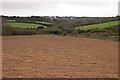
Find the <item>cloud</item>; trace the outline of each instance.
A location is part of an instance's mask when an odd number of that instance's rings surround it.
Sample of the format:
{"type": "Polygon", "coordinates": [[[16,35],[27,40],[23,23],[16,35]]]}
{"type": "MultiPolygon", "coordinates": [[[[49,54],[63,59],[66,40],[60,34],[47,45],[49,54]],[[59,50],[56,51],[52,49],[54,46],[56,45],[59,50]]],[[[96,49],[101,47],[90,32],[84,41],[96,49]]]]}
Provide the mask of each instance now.
{"type": "Polygon", "coordinates": [[[118,14],[120,17],[120,2],[119,0],[118,7],[118,14]]]}
{"type": "Polygon", "coordinates": [[[110,0],[112,1],[106,0],[102,1],[94,0],[40,0],[38,1],[40,2],[36,2],[39,0],[29,0],[30,1],[26,0],[4,0],[2,3],[2,14],[5,15],[13,15],[28,16],[32,15],[45,16],[116,16],[117,14],[117,3],[118,5],[117,1],[119,0],[110,0]]]}
{"type": "Polygon", "coordinates": [[[55,3],[50,4],[46,2],[47,3],[43,2],[38,2],[40,3],[36,2],[3,2],[2,6],[4,10],[5,9],[15,9],[15,10],[19,9],[17,10],[22,9],[30,9],[41,8],[48,7],[49,5],[49,7],[53,5],[55,3]]]}
{"type": "Polygon", "coordinates": [[[46,13],[46,12],[49,13],[46,11],[50,11],[51,9],[55,9],[57,5],[56,3],[42,2],[3,2],[2,6],[3,10],[2,9],[3,16],[4,14],[9,15],[30,15],[28,16],[33,15],[41,15],[42,13],[42,15],[46,13]]]}

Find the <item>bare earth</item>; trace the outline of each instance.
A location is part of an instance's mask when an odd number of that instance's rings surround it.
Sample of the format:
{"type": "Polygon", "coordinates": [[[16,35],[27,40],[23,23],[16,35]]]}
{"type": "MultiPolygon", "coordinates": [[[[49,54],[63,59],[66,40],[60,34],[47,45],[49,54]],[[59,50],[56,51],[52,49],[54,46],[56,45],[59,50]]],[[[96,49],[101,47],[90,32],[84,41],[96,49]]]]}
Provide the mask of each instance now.
{"type": "Polygon", "coordinates": [[[59,78],[85,78],[103,78],[101,77],[109,78],[117,78],[118,74],[118,43],[116,42],[107,41],[92,39],[87,38],[69,37],[58,36],[46,35],[38,35],[36,36],[4,36],[3,39],[2,51],[3,49],[2,56],[2,60],[3,62],[2,67],[2,77],[11,78],[59,78]]]}

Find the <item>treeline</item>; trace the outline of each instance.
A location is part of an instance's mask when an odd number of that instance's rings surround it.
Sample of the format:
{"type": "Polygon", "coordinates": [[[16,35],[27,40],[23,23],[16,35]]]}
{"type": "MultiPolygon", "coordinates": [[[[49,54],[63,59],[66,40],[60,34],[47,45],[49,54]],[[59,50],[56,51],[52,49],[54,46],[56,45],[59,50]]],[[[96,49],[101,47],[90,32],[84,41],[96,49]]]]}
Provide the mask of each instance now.
{"type": "Polygon", "coordinates": [[[111,21],[115,21],[118,20],[116,15],[116,17],[77,17],[71,16],[67,17],[66,15],[66,17],[52,16],[33,16],[27,17],[13,16],[3,16],[2,14],[2,19],[5,20],[15,20],[17,22],[33,22],[37,21],[48,22],[62,22],[60,21],[64,22],[62,21],[70,22],[74,22],[74,25],[77,26],[86,25],[95,24],[107,22],[111,21]]]}

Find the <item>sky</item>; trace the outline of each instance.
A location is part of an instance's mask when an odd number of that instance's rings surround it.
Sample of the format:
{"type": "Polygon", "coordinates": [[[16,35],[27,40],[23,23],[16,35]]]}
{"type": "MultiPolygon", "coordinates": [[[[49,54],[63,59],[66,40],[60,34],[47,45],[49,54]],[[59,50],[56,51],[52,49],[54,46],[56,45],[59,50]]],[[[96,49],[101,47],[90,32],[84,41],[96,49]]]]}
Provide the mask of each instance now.
{"type": "Polygon", "coordinates": [[[118,3],[118,14],[120,17],[120,0],[118,3]]]}
{"type": "Polygon", "coordinates": [[[118,4],[119,0],[2,0],[2,13],[0,13],[0,14],[10,16],[32,16],[30,15],[37,16],[75,16],[84,17],[82,16],[91,17],[106,17],[117,16],[118,14],[118,4]]]}

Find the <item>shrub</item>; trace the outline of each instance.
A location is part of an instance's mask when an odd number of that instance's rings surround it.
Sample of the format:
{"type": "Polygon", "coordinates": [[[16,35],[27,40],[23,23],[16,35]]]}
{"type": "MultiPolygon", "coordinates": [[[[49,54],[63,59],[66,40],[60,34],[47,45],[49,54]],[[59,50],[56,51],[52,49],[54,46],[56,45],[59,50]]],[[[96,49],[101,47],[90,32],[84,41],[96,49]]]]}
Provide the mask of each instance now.
{"type": "Polygon", "coordinates": [[[64,33],[62,30],[58,29],[41,29],[43,30],[39,30],[38,33],[39,34],[54,34],[59,35],[63,35],[64,33]]]}
{"type": "Polygon", "coordinates": [[[85,31],[86,30],[77,29],[78,34],[84,33],[85,31]]]}
{"type": "Polygon", "coordinates": [[[2,27],[2,35],[13,35],[13,34],[16,30],[16,28],[14,28],[7,24],[3,24],[2,27]]]}
{"type": "Polygon", "coordinates": [[[36,34],[38,33],[34,30],[30,29],[23,29],[12,27],[11,26],[7,24],[3,24],[2,27],[2,35],[29,35],[36,34]]]}

